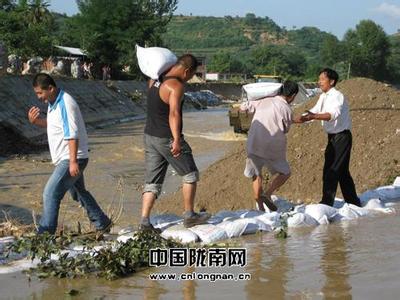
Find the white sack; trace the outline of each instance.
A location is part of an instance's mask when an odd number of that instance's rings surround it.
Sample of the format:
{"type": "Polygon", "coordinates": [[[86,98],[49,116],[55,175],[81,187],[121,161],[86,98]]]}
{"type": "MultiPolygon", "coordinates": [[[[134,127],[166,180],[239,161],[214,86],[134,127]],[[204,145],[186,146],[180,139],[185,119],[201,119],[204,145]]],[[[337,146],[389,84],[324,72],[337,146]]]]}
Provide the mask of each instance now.
{"type": "Polygon", "coordinates": [[[256,218],[243,218],[245,219],[241,219],[247,224],[243,233],[244,235],[249,234],[253,234],[259,231],[265,231],[267,232],[272,231],[272,226],[269,225],[256,218]]]}
{"type": "Polygon", "coordinates": [[[150,219],[150,223],[156,228],[163,230],[178,223],[183,221],[183,218],[174,214],[162,214],[164,215],[159,215],[151,216],[150,219]]]}
{"type": "Polygon", "coordinates": [[[237,219],[233,221],[225,221],[221,223],[216,225],[217,227],[222,228],[226,232],[228,237],[230,238],[237,237],[241,236],[244,232],[247,226],[247,222],[243,219],[237,219]]]}
{"type": "Polygon", "coordinates": [[[333,219],[334,217],[337,213],[337,209],[327,205],[323,204],[308,204],[305,209],[305,213],[309,215],[315,219],[320,223],[318,224],[326,224],[326,222],[324,219],[324,215],[328,221],[333,219]]]}
{"type": "Polygon", "coordinates": [[[276,212],[267,212],[255,218],[268,225],[272,227],[273,228],[280,226],[280,214],[276,212]]]}
{"type": "Polygon", "coordinates": [[[288,227],[292,227],[311,226],[315,226],[319,225],[319,222],[309,215],[304,213],[299,212],[291,216],[287,219],[287,223],[288,227]]]}
{"type": "Polygon", "coordinates": [[[228,236],[224,229],[221,228],[211,224],[203,224],[201,225],[197,225],[193,227],[189,228],[189,230],[193,232],[197,235],[198,235],[201,241],[205,244],[213,243],[219,241],[219,240],[223,240],[228,238],[228,236]]]}
{"type": "Polygon", "coordinates": [[[156,47],[143,48],[136,44],[136,50],[138,62],[139,67],[142,73],[154,80],[158,79],[160,75],[169,69],[177,62],[177,58],[175,54],[168,49],[164,48],[156,47]]]}
{"type": "Polygon", "coordinates": [[[195,233],[181,225],[175,225],[173,226],[168,228],[161,233],[162,237],[167,239],[170,238],[181,242],[185,244],[188,243],[192,243],[196,242],[200,239],[199,238],[195,233]]]}
{"type": "Polygon", "coordinates": [[[247,100],[250,101],[259,100],[266,97],[276,96],[278,92],[281,87],[282,87],[282,83],[272,83],[265,82],[261,83],[254,83],[248,84],[243,86],[243,89],[246,94],[247,100]]]}

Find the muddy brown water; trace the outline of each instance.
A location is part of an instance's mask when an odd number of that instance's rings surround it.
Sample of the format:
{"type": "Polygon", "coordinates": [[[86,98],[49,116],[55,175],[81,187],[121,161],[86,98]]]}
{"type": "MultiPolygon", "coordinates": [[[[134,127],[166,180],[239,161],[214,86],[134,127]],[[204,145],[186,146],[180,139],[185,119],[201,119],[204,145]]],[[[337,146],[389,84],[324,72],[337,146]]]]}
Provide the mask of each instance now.
{"type": "MultiPolygon", "coordinates": [[[[316,227],[289,230],[289,239],[277,240],[272,233],[262,233],[236,239],[237,247],[247,249],[247,265],[243,267],[170,267],[150,268],[128,277],[113,281],[93,278],[37,280],[34,276],[30,282],[25,274],[17,273],[0,276],[0,299],[196,299],[398,299],[400,271],[400,241],[397,236],[400,225],[399,213],[388,215],[381,215],[316,227]],[[201,274],[231,274],[235,276],[249,273],[251,280],[221,280],[213,281],[205,279],[189,280],[150,280],[149,275],[170,273],[180,276],[194,273],[201,274]],[[79,293],[73,298],[66,293],[74,289],[79,293]]],[[[139,190],[144,170],[141,137],[142,124],[137,122],[118,125],[91,133],[92,154],[91,163],[87,173],[88,185],[103,205],[109,204],[113,198],[120,197],[115,185],[122,179],[124,211],[121,224],[129,224],[139,214],[140,202],[139,190]]],[[[52,168],[48,162],[42,162],[46,157],[46,153],[23,160],[3,160],[0,164],[0,190],[1,204],[17,207],[28,211],[39,204],[41,190],[52,168]]],[[[226,117],[226,110],[211,110],[207,112],[188,113],[185,118],[185,132],[195,154],[198,165],[202,170],[229,150],[231,141],[238,138],[230,135],[226,117]]],[[[169,172],[166,190],[175,191],[179,185],[179,178],[169,172]]],[[[67,215],[79,211],[75,204],[68,198],[63,208],[67,215]]],[[[399,211],[400,205],[394,206],[399,211]]]]}

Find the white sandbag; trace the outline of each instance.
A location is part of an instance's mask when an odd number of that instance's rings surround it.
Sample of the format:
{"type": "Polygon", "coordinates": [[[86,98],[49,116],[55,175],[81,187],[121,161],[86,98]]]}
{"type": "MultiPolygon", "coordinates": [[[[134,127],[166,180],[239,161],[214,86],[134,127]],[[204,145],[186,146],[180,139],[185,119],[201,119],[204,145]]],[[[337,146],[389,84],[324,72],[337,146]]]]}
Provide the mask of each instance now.
{"type": "Polygon", "coordinates": [[[150,222],[154,227],[159,229],[164,230],[167,228],[183,221],[183,218],[174,214],[164,214],[160,215],[150,216],[150,222]]]}
{"type": "Polygon", "coordinates": [[[137,239],[136,232],[132,232],[122,235],[120,235],[117,239],[118,242],[125,243],[130,240],[135,240],[137,239]]]}
{"type": "Polygon", "coordinates": [[[215,217],[220,217],[218,218],[224,219],[228,217],[239,217],[238,213],[234,211],[230,211],[222,210],[215,214],[215,217]]]}
{"type": "Polygon", "coordinates": [[[211,224],[201,224],[203,225],[199,225],[189,228],[189,230],[193,232],[197,235],[198,235],[201,241],[205,244],[213,243],[218,241],[223,240],[228,238],[228,236],[224,229],[221,228],[211,224]]]}
{"type": "Polygon", "coordinates": [[[341,220],[349,220],[356,219],[360,217],[360,215],[357,211],[357,210],[352,207],[348,204],[347,203],[343,205],[343,207],[338,210],[338,214],[341,216],[341,220]]]}
{"type": "Polygon", "coordinates": [[[266,97],[271,97],[277,95],[278,91],[282,87],[282,83],[272,83],[265,82],[263,83],[254,83],[248,84],[243,86],[243,90],[248,101],[253,101],[262,99],[266,97]]]}
{"type": "Polygon", "coordinates": [[[208,224],[218,224],[222,222],[223,222],[223,218],[222,218],[214,215],[210,217],[207,221],[208,224]]]}
{"type": "Polygon", "coordinates": [[[256,210],[249,210],[243,213],[241,213],[239,217],[242,218],[253,218],[264,214],[265,213],[264,211],[256,210]]]}
{"type": "Polygon", "coordinates": [[[368,190],[366,191],[360,195],[359,194],[359,198],[363,206],[368,200],[373,199],[379,199],[380,197],[379,193],[374,190],[368,190]]]}
{"type": "Polygon", "coordinates": [[[274,228],[278,227],[280,224],[280,214],[276,212],[268,212],[256,217],[255,218],[268,225],[274,228]]]}
{"type": "Polygon", "coordinates": [[[143,48],[136,44],[136,50],[138,62],[139,67],[143,74],[144,74],[152,79],[158,79],[160,75],[169,69],[177,62],[177,58],[175,54],[170,50],[165,48],[155,47],[143,48]]]}
{"type": "Polygon", "coordinates": [[[20,260],[14,261],[6,265],[0,266],[0,274],[6,274],[18,272],[30,269],[30,268],[34,268],[40,263],[40,259],[34,259],[33,261],[30,259],[26,258],[20,260]]]}
{"type": "Polygon", "coordinates": [[[267,232],[272,231],[272,226],[269,225],[263,222],[256,218],[246,218],[242,219],[246,225],[243,235],[249,234],[253,234],[259,231],[265,231],[267,232]]]}
{"type": "Polygon", "coordinates": [[[239,218],[233,221],[225,221],[221,223],[216,225],[218,227],[224,229],[227,234],[228,238],[238,237],[242,235],[246,229],[247,223],[244,219],[239,218]]]}
{"type": "Polygon", "coordinates": [[[300,213],[295,213],[295,214],[291,216],[287,219],[287,223],[288,227],[292,227],[311,226],[315,226],[319,225],[319,222],[309,215],[304,213],[298,212],[300,213]]]}
{"type": "Polygon", "coordinates": [[[164,230],[161,234],[162,237],[167,239],[170,238],[181,242],[185,244],[197,242],[200,238],[194,232],[186,228],[181,224],[179,225],[175,225],[164,230]]]}
{"type": "Polygon", "coordinates": [[[378,209],[385,208],[384,204],[382,202],[379,198],[372,198],[363,203],[363,207],[366,209],[378,209]]]}
{"type": "Polygon", "coordinates": [[[309,215],[315,219],[320,223],[318,224],[323,224],[320,222],[324,222],[326,221],[322,219],[325,215],[328,221],[332,219],[337,213],[337,209],[327,205],[323,204],[308,204],[305,209],[305,213],[309,215]]]}
{"type": "Polygon", "coordinates": [[[400,187],[395,186],[391,185],[392,186],[387,186],[379,187],[376,189],[375,190],[380,196],[380,198],[384,200],[395,199],[399,198],[400,200],[400,187]]]}

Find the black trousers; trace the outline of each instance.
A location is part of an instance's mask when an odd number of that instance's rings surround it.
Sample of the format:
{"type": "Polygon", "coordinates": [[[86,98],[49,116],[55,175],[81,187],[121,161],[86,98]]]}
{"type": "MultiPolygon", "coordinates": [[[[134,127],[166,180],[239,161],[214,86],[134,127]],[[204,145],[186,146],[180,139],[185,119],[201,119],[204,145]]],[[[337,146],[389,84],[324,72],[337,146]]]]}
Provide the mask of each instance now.
{"type": "Polygon", "coordinates": [[[333,206],[338,183],[340,184],[343,196],[345,201],[354,205],[361,206],[360,200],[356,193],[355,185],[350,173],[349,168],[350,159],[352,144],[352,133],[348,130],[335,134],[328,134],[328,143],[325,152],[325,160],[323,172],[323,195],[321,203],[326,205],[333,206]]]}

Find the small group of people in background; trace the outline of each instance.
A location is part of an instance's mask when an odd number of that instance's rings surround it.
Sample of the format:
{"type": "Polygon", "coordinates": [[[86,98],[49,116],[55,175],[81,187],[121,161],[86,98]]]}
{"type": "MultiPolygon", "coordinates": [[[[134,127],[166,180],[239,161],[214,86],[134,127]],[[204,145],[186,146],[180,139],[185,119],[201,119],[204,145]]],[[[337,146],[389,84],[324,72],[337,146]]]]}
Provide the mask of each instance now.
{"type": "MultiPolygon", "coordinates": [[[[319,86],[323,92],[316,105],[305,114],[294,118],[290,105],[300,90],[296,82],[285,81],[277,95],[260,100],[242,103],[241,109],[254,112],[254,117],[248,134],[247,153],[244,175],[252,179],[254,198],[260,210],[264,210],[264,204],[272,211],[278,210],[271,198],[272,194],[290,178],[290,167],[286,157],[287,145],[287,134],[293,122],[299,124],[313,120],[320,120],[328,136],[323,173],[323,187],[321,203],[332,206],[339,182],[346,202],[361,206],[360,200],[357,196],[354,183],[349,171],[349,166],[352,143],[350,114],[347,99],[335,87],[339,76],[333,69],[323,69],[319,75],[319,86]],[[262,170],[265,166],[273,177],[264,192],[262,170]]],[[[211,216],[207,213],[198,213],[194,211],[194,204],[199,172],[193,157],[191,146],[184,140],[182,112],[184,89],[184,84],[194,76],[198,65],[197,59],[193,55],[187,54],[178,58],[178,62],[157,79],[149,81],[147,97],[147,117],[144,133],[145,157],[145,182],[142,198],[142,215],[138,229],[159,233],[159,229],[154,228],[150,221],[151,210],[161,191],[168,165],[171,165],[182,178],[182,190],[184,213],[184,227],[190,227],[205,223],[211,216]]],[[[86,210],[90,220],[100,232],[108,231],[113,224],[102,210],[85,186],[83,173],[88,163],[88,140],[85,125],[78,104],[66,91],[59,89],[51,76],[41,72],[34,77],[33,88],[39,100],[48,104],[47,118],[40,118],[40,108],[32,107],[27,114],[31,124],[46,128],[50,152],[55,168],[45,187],[43,195],[43,212],[40,222],[39,233],[48,232],[54,234],[56,230],[60,203],[67,191],[71,191],[86,210]]],[[[109,66],[103,66],[103,79],[106,80],[109,70],[109,66]]]]}

